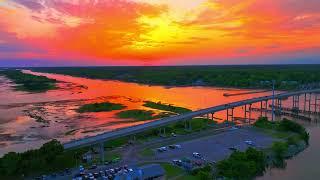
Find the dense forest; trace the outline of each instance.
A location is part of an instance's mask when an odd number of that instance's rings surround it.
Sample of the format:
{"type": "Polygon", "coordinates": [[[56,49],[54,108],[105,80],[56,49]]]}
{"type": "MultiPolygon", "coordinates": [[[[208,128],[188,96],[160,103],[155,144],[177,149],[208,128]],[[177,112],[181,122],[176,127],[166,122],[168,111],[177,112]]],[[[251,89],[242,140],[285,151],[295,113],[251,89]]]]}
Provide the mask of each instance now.
{"type": "Polygon", "coordinates": [[[48,68],[31,68],[31,70],[42,72],[56,73],[82,77],[101,79],[109,79],[148,84],[153,84],[169,86],[214,86],[227,87],[250,88],[271,88],[272,79],[276,81],[276,88],[281,89],[310,88],[319,86],[320,78],[320,65],[252,65],[250,66],[173,66],[167,67],[163,66],[153,67],[70,67],[48,68]]]}

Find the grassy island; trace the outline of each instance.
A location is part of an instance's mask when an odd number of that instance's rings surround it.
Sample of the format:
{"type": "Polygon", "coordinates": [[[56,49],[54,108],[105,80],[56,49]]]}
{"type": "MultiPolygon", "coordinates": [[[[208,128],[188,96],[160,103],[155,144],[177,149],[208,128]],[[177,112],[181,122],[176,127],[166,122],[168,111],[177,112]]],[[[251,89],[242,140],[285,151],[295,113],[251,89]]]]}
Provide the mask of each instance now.
{"type": "Polygon", "coordinates": [[[166,111],[172,112],[176,113],[181,114],[189,112],[191,112],[191,110],[186,108],[175,106],[174,106],[170,104],[164,104],[160,102],[159,102],[145,101],[143,106],[155,109],[166,111]]]}
{"type": "Polygon", "coordinates": [[[49,90],[55,89],[57,88],[55,83],[57,82],[56,80],[47,78],[48,77],[42,76],[38,76],[30,74],[26,74],[22,72],[19,70],[3,70],[5,71],[0,71],[0,75],[4,75],[16,84],[15,89],[17,90],[31,92],[45,92],[49,90]]]}
{"type": "Polygon", "coordinates": [[[163,112],[156,115],[155,116],[155,112],[150,110],[146,110],[132,109],[134,110],[130,110],[122,111],[118,113],[117,114],[118,117],[124,119],[133,119],[139,121],[149,120],[162,118],[167,117],[173,114],[169,113],[163,112]]]}
{"type": "Polygon", "coordinates": [[[116,110],[120,110],[125,108],[125,106],[121,104],[112,103],[108,102],[102,102],[104,103],[100,103],[86,104],[82,106],[77,110],[79,113],[94,112],[104,112],[116,110]]]}

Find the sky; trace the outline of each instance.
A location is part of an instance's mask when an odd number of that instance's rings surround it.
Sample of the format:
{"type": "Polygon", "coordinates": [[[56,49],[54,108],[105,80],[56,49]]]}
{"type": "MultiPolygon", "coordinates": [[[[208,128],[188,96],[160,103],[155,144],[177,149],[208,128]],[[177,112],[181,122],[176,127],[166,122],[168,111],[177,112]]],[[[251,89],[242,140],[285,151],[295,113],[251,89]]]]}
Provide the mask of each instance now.
{"type": "Polygon", "coordinates": [[[320,63],[320,0],[174,0],[0,0],[0,66],[65,66],[88,65],[179,65],[232,64],[297,64],[320,63]]]}

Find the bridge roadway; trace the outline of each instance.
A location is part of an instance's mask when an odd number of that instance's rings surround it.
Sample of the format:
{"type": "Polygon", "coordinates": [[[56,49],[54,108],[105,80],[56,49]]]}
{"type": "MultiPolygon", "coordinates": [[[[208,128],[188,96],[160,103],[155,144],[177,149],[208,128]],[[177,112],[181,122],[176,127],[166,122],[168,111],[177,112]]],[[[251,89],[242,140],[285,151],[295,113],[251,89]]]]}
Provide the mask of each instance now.
{"type": "MultiPolygon", "coordinates": [[[[192,119],[192,118],[204,115],[221,111],[237,107],[251,104],[259,102],[273,99],[272,95],[269,96],[259,97],[240,101],[208,108],[179,115],[165,118],[157,120],[147,123],[141,125],[133,126],[126,128],[119,129],[103,133],[95,136],[83,138],[78,140],[71,141],[64,144],[63,145],[65,149],[70,149],[89,146],[102,143],[103,142],[125,136],[131,135],[145,131],[149,129],[158,128],[180,121],[192,119]]],[[[274,98],[279,99],[286,98],[303,94],[316,93],[320,93],[320,89],[315,89],[313,90],[304,90],[300,91],[276,94],[274,98]]]]}

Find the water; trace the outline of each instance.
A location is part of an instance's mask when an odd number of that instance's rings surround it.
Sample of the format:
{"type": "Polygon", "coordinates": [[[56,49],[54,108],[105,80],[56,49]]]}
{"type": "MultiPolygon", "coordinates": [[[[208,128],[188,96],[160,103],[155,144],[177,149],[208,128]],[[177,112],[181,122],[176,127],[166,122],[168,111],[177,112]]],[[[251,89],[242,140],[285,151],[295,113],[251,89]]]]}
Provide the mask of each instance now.
{"type": "MultiPolygon", "coordinates": [[[[30,93],[14,91],[9,80],[0,76],[0,155],[9,151],[24,151],[27,149],[38,147],[45,142],[53,138],[58,139],[63,142],[87,136],[95,135],[103,132],[147,122],[139,122],[128,119],[119,119],[114,116],[118,111],[80,114],[75,111],[82,104],[107,101],[117,103],[122,103],[129,109],[149,109],[142,106],[144,101],[148,100],[158,102],[169,103],[194,110],[200,109],[250,98],[257,96],[263,96],[271,94],[269,92],[226,97],[222,95],[225,93],[236,93],[249,92],[253,90],[226,89],[207,87],[177,87],[171,88],[160,86],[152,86],[115,81],[97,80],[53,74],[39,73],[28,71],[23,71],[26,73],[32,73],[38,75],[44,75],[62,82],[57,85],[61,88],[43,93],[30,93]],[[36,119],[45,120],[45,122],[37,122],[36,119]]],[[[243,117],[243,109],[238,107],[235,111],[235,116],[239,116],[243,117]]],[[[219,112],[214,116],[222,119],[226,119],[226,112],[219,112]]]]}

